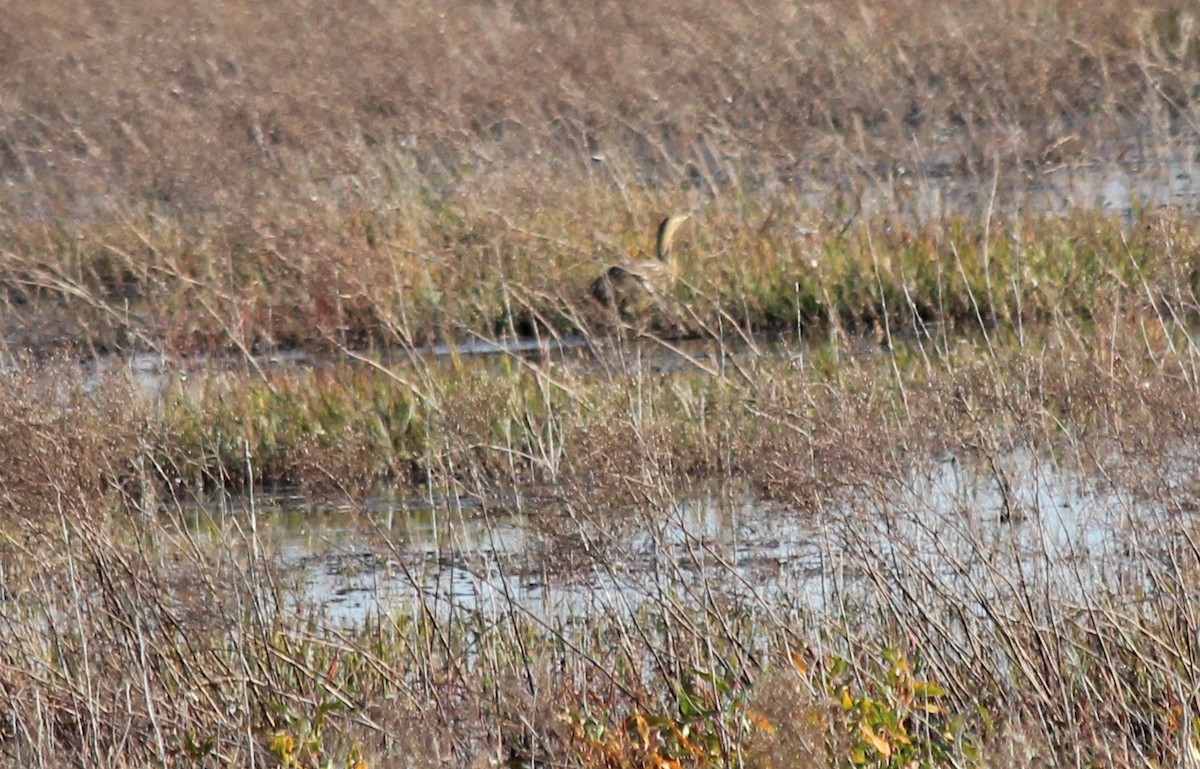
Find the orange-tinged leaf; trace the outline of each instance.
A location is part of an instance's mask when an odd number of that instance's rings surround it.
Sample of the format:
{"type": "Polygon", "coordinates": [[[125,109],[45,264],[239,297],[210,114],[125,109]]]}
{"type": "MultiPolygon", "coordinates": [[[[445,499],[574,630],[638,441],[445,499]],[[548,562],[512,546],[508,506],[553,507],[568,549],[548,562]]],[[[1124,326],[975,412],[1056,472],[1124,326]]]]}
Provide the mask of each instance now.
{"type": "Polygon", "coordinates": [[[649,750],[650,744],[650,728],[645,718],[642,714],[638,713],[634,715],[634,722],[642,742],[642,746],[643,750],[649,750]]]}
{"type": "Polygon", "coordinates": [[[673,731],[676,738],[683,747],[694,757],[702,756],[704,753],[704,749],[692,741],[689,737],[690,730],[688,726],[684,726],[682,729],[677,726],[673,726],[673,731]]]}
{"type": "Polygon", "coordinates": [[[803,675],[807,675],[811,669],[801,653],[793,649],[789,654],[790,660],[795,670],[803,675]]]}
{"type": "Polygon", "coordinates": [[[859,724],[860,732],[866,742],[885,758],[890,758],[891,752],[891,747],[887,740],[876,734],[869,724],[864,721],[859,724]]]}
{"type": "Polygon", "coordinates": [[[777,730],[773,723],[763,714],[754,710],[747,710],[746,716],[756,729],[768,735],[774,735],[777,730]]]}

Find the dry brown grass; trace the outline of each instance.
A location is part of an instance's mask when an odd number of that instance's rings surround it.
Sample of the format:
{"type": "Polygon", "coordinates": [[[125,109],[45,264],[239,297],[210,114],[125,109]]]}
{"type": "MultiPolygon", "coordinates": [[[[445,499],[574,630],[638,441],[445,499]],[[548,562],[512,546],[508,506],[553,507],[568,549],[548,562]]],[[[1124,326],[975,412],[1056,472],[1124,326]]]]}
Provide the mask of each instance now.
{"type": "MultiPolygon", "coordinates": [[[[1170,760],[1195,657],[1194,638],[1194,485],[1185,484],[1197,444],[1195,347],[1167,324],[1128,312],[1082,327],[1059,321],[1045,336],[876,353],[797,365],[786,360],[742,358],[721,373],[665,373],[623,356],[598,369],[565,362],[440,368],[274,375],[269,384],[226,373],[189,417],[210,439],[178,444],[180,411],[148,409],[119,376],[97,390],[66,368],[6,375],[7,428],[0,464],[23,472],[6,480],[0,560],[5,580],[0,686],[10,697],[0,749],[8,760],[140,765],[185,757],[203,766],[282,760],[291,736],[306,760],[365,758],[374,765],[415,754],[432,767],[528,755],[587,766],[634,766],[670,747],[669,727],[642,738],[636,723],[682,723],[679,686],[713,711],[689,721],[722,758],[690,757],[690,766],[775,766],[796,752],[836,764],[862,739],[838,694],[907,708],[886,655],[901,652],[922,678],[945,686],[946,722],[905,716],[921,742],[973,766],[976,747],[992,765],[1058,765],[1082,748],[1091,759],[1119,766],[1170,760]],[[651,546],[668,589],[640,607],[598,610],[570,624],[511,605],[448,616],[422,604],[357,630],[334,626],[290,603],[300,594],[250,516],[209,509],[195,526],[194,494],[176,480],[180,463],[224,463],[212,476],[271,478],[261,447],[273,444],[293,468],[337,457],[344,480],[371,475],[371,432],[414,425],[382,422],[388,404],[416,408],[429,498],[509,499],[516,490],[548,558],[534,570],[627,575],[651,546]],[[1055,555],[1035,548],[1016,561],[1025,580],[1011,580],[1005,544],[1055,511],[1034,506],[1009,522],[985,518],[980,510],[949,511],[933,531],[904,491],[951,456],[993,488],[1015,483],[1014,457],[1029,456],[1038,468],[1067,468],[1081,484],[1160,511],[1110,532],[1126,544],[1127,569],[1093,575],[1084,560],[1071,575],[1086,598],[1045,577],[1055,555]],[[700,531],[668,535],[677,506],[708,481],[750,490],[764,517],[808,527],[850,571],[836,604],[808,605],[805,594],[754,593],[732,552],[700,531]],[[973,547],[966,573],[938,568],[921,537],[973,547]],[[1134,602],[1124,579],[1154,583],[1153,594],[1134,602]],[[733,677],[728,690],[708,688],[705,670],[733,677]],[[272,423],[302,435],[262,438],[272,423]],[[934,736],[956,728],[959,742],[934,736]]],[[[380,544],[399,563],[408,556],[386,537],[380,544]]]]}
{"type": "MultiPolygon", "coordinates": [[[[1144,165],[1186,153],[1195,134],[1198,48],[1192,9],[1171,0],[1089,3],[1042,0],[949,4],[902,0],[870,6],[831,0],[741,7],[665,0],[632,8],[606,3],[310,4],[278,9],[242,4],[7,5],[0,49],[0,277],[9,347],[157,348],[177,352],[410,343],[475,334],[574,332],[596,324],[579,302],[588,279],[644,249],[645,234],[666,210],[697,210],[695,249],[681,254],[686,309],[675,308],[645,322],[654,331],[691,334],[727,322],[778,329],[816,321],[859,327],[934,315],[995,321],[945,285],[963,270],[939,249],[937,280],[893,253],[887,234],[917,225],[916,239],[942,239],[942,226],[910,199],[916,189],[950,178],[973,189],[967,239],[982,237],[981,252],[960,255],[975,274],[1009,213],[1025,227],[1024,214],[997,201],[1030,170],[1104,160],[1144,165]],[[882,202],[855,221],[866,229],[844,231],[864,198],[882,202]],[[905,297],[908,272],[925,292],[905,297]],[[808,264],[843,275],[832,283],[808,264]]],[[[1100,268],[1121,263],[1120,245],[1107,243],[1100,268]]],[[[1175,286],[1190,288],[1187,243],[1175,286]]],[[[1000,269],[993,286],[1020,282],[1000,269]]]]}
{"type": "Polygon", "coordinates": [[[1192,9],[1177,0],[1090,3],[1041,0],[950,4],[903,0],[867,5],[835,0],[731,6],[703,0],[659,0],[633,8],[624,3],[458,2],[431,7],[420,3],[309,2],[278,9],[244,2],[220,5],[146,1],[111,7],[69,2],[34,6],[8,1],[0,55],[0,177],[9,183],[2,208],[31,216],[88,216],[132,203],[238,219],[288,206],[379,204],[407,195],[439,195],[456,188],[512,188],[513,179],[575,182],[598,175],[614,186],[684,183],[714,190],[781,179],[802,183],[811,177],[853,189],[855,179],[880,178],[922,165],[987,180],[993,162],[1046,162],[1103,157],[1169,144],[1171,136],[1194,125],[1197,46],[1192,9]]]}
{"type": "MultiPolygon", "coordinates": [[[[156,403],[121,375],[89,379],[72,364],[17,362],[0,376],[0,758],[16,765],[491,765],[506,758],[615,769],[673,758],[690,767],[843,764],[891,717],[918,742],[925,765],[1171,765],[1196,686],[1198,366],[1186,318],[1198,309],[1200,227],[1180,215],[1008,217],[1003,206],[936,223],[883,207],[844,227],[865,184],[900,194],[905,179],[948,174],[979,182],[1016,168],[1168,155],[1196,125],[1196,14],[1186,2],[824,2],[722,5],[711,2],[366,4],[31,4],[0,0],[0,273],[7,347],[238,351],[241,371],[196,372],[156,403]],[[450,614],[426,596],[356,629],[326,621],[262,535],[252,493],[237,513],[203,495],[295,482],[358,505],[382,481],[429,500],[478,499],[481,518],[516,507],[529,515],[531,569],[545,579],[635,575],[652,559],[657,590],[640,604],[596,602],[575,618],[537,614],[511,599],[450,614]],[[697,207],[700,225],[682,253],[670,325],[713,341],[700,370],[663,371],[620,335],[581,361],[429,362],[413,349],[427,340],[592,330],[580,298],[601,267],[635,256],[662,212],[697,207]],[[728,544],[678,525],[680,508],[714,487],[754,502],[757,524],[807,527],[824,563],[822,595],[764,591],[728,544]],[[1122,503],[1109,535],[1120,560],[1102,571],[1024,537],[1056,512],[1022,494],[1021,467],[1069,475],[1097,504],[1122,503]],[[972,499],[938,517],[913,490],[952,460],[997,510],[972,499]],[[727,340],[759,328],[830,332],[832,344],[759,357],[727,340]],[[317,346],[369,364],[312,372],[264,368],[255,351],[317,346]],[[904,669],[947,690],[922,711],[904,669]],[[847,339],[867,330],[891,347],[856,353],[847,339]],[[818,212],[803,192],[834,190],[818,212]],[[362,355],[386,345],[402,363],[362,355]]],[[[403,567],[410,554],[377,529],[379,550],[403,567]]],[[[799,564],[749,564],[786,577],[799,564]]],[[[483,565],[520,569],[500,555],[483,565]]]]}
{"type": "MultiPolygon", "coordinates": [[[[160,350],[169,354],[268,353],[281,347],[332,350],[419,346],[433,341],[541,335],[591,334],[612,324],[612,312],[603,312],[587,292],[588,283],[607,266],[641,252],[663,205],[647,194],[623,203],[612,193],[595,190],[584,203],[596,218],[574,217],[547,197],[501,204],[513,210],[498,210],[479,200],[385,212],[325,213],[310,219],[266,219],[243,231],[154,216],[104,224],[16,225],[0,235],[0,285],[7,293],[2,326],[9,349],[85,348],[94,351],[160,350]]],[[[811,214],[796,196],[786,195],[762,205],[733,199],[709,206],[680,247],[678,283],[638,320],[658,335],[736,337],[743,332],[800,332],[809,337],[832,330],[908,337],[937,330],[1020,328],[1060,317],[1086,320],[1103,307],[1136,308],[1180,318],[1196,313],[1200,227],[1179,212],[1147,212],[1130,223],[1098,211],[1066,217],[961,218],[915,226],[889,216],[875,216],[842,234],[825,222],[814,236],[796,234],[811,214]]]]}

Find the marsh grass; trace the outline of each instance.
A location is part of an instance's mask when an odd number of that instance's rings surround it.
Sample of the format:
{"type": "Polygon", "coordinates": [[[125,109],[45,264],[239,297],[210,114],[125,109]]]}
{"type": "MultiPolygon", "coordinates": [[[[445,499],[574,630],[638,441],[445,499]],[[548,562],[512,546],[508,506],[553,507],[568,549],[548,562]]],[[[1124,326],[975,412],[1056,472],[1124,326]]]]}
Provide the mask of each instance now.
{"type": "Polygon", "coordinates": [[[407,480],[424,454],[426,434],[415,395],[393,380],[359,369],[343,368],[250,381],[235,375],[214,375],[202,384],[184,383],[163,402],[164,427],[161,461],[174,468],[179,481],[192,486],[221,489],[256,483],[271,486],[329,485],[355,489],[376,481],[407,480]]]}
{"type": "MultiPolygon", "coordinates": [[[[90,383],[71,365],[28,364],[26,373],[7,375],[5,466],[25,468],[5,484],[3,559],[6,643],[0,653],[0,683],[10,695],[3,749],[11,760],[140,765],[172,760],[212,766],[264,761],[280,765],[385,764],[405,755],[429,766],[513,759],[624,767],[661,759],[687,766],[777,766],[802,757],[814,763],[1058,765],[1074,756],[1121,766],[1174,760],[1195,689],[1192,520],[1196,412],[1194,350],[1188,334],[1156,316],[1133,310],[1074,326],[1061,318],[1044,335],[1006,336],[843,357],[828,368],[726,349],[704,369],[665,370],[621,353],[602,365],[566,361],[360,366],[300,372],[193,373],[180,390],[155,403],[118,374],[90,383]],[[449,609],[429,595],[353,626],[333,625],[305,595],[261,529],[253,489],[294,478],[354,502],[378,482],[409,484],[417,496],[481,499],[485,518],[517,506],[540,542],[543,574],[606,574],[627,588],[594,596],[576,616],[546,614],[503,592],[478,605],[449,609]],[[740,487],[772,518],[807,527],[829,570],[818,593],[767,590],[719,541],[671,522],[701,483],[740,487]],[[1067,559],[1033,536],[1055,510],[1025,496],[1022,473],[1068,472],[1083,487],[1124,501],[1128,514],[1113,524],[1115,567],[1067,559]],[[932,514],[907,491],[949,457],[999,501],[932,514]],[[250,483],[242,511],[204,504],[205,527],[193,528],[197,496],[250,483]],[[648,546],[657,566],[640,578],[631,565],[645,562],[648,546]]],[[[401,565],[410,556],[381,530],[379,546],[401,565]]]]}
{"type": "Polygon", "coordinates": [[[833,0],[732,9],[703,2],[660,0],[640,8],[455,4],[436,12],[406,2],[384,9],[354,3],[291,10],[146,3],[103,12],[81,8],[14,9],[0,44],[0,78],[10,96],[0,108],[0,278],[9,348],[155,349],[170,353],[382,346],[484,336],[574,333],[604,325],[583,300],[586,286],[607,266],[647,254],[654,223],[667,211],[695,211],[694,236],[682,251],[681,307],[646,320],[651,331],[679,337],[734,323],[746,329],[911,326],[934,320],[982,326],[1064,313],[1085,315],[1099,304],[1192,285],[1193,226],[1150,211],[1125,229],[1097,213],[1059,219],[1028,216],[1021,194],[1044,171],[1118,163],[1146,167],[1194,155],[1197,38],[1194,12],[1173,0],[1120,3],[1004,2],[934,7],[910,0],[873,8],[833,0]],[[946,178],[976,191],[963,209],[924,206],[946,178]],[[602,52],[586,41],[599,26],[613,46],[602,52]],[[1164,271],[1178,268],[1185,279],[1164,281],[1164,271]]]}
{"type": "Polygon", "coordinates": [[[712,343],[685,359],[655,342],[634,350],[599,347],[601,358],[570,356],[531,362],[516,355],[487,358],[416,357],[390,366],[354,360],[308,369],[193,372],[169,388],[160,405],[159,463],[192,489],[243,485],[250,465],[259,483],[366,490],[376,483],[425,484],[431,475],[500,488],[551,485],[570,479],[612,490],[624,479],[689,478],[704,482],[739,478],[771,496],[778,486],[795,499],[828,483],[841,484],[854,477],[858,451],[868,433],[897,425],[917,457],[976,445],[975,435],[1047,448],[1063,430],[1106,431],[1111,423],[1152,425],[1162,447],[1185,441],[1187,428],[1144,402],[1178,403],[1184,416],[1194,376],[1189,331],[1139,307],[1080,323],[994,333],[973,340],[944,336],[907,338],[890,350],[817,347],[761,349],[712,343]],[[821,467],[780,468],[778,457],[820,455],[821,467]],[[1045,366],[1053,358],[1064,358],[1070,365],[1045,366]]]}
{"type": "Polygon", "coordinates": [[[647,180],[709,192],[787,181],[825,181],[851,191],[858,182],[951,170],[986,182],[992,166],[1068,163],[1163,147],[1194,126],[1197,44],[1194,8],[1172,0],[1086,3],[1039,0],[951,5],[905,0],[872,7],[835,0],[734,9],[701,0],[657,0],[634,10],[617,3],[453,5],[435,10],[408,1],[381,8],[354,1],[268,10],[245,2],[221,8],[147,0],[104,11],[71,5],[12,10],[2,43],[0,74],[10,95],[0,112],[0,171],[8,182],[4,210],[82,217],[139,206],[253,218],[284,207],[300,213],[313,201],[371,205],[393,193],[436,198],[462,187],[487,190],[494,201],[515,176],[536,185],[554,179],[600,178],[610,186],[633,191],[647,180]],[[594,29],[605,29],[605,45],[593,39],[594,29]]]}
{"type": "Polygon", "coordinates": [[[8,3],[0,39],[0,294],[6,366],[0,377],[0,747],[4,764],[65,766],[512,766],[651,767],[1178,766],[1200,704],[1196,646],[1197,370],[1194,337],[1200,246],[1192,216],[1146,206],[1120,217],[1096,210],[1032,211],[1022,207],[1025,176],[1110,162],[1171,165],[1195,150],[1198,43],[1195,11],[1180,2],[784,3],[532,3],[205,5],[144,0],[113,7],[8,3]],[[313,598],[266,528],[258,494],[278,486],[333,499],[371,544],[370,554],[412,584],[411,600],[341,625],[313,598]],[[587,300],[587,285],[609,265],[646,257],[663,212],[692,211],[671,306],[617,329],[587,300]],[[381,487],[445,516],[435,558],[474,567],[475,602],[445,602],[369,502],[381,487]],[[751,558],[683,513],[710,497],[735,506],[750,532],[798,531],[818,568],[785,556],[751,558]],[[533,542],[526,563],[464,548],[453,504],[468,499],[483,526],[517,514],[533,542]],[[77,358],[154,350],[178,367],[159,394],[120,371],[86,376],[77,358]],[[429,355],[428,344],[573,336],[587,356],[544,344],[536,357],[429,355]],[[578,612],[531,605],[503,586],[505,574],[586,589],[578,612]],[[929,206],[945,178],[973,186],[970,206],[929,206]],[[1061,542],[1062,506],[1104,534],[1061,542]],[[317,354],[315,367],[280,366],[270,356],[286,348],[317,354]]]}
{"type": "MultiPolygon", "coordinates": [[[[33,229],[7,236],[0,276],[9,286],[8,343],[14,349],[156,350],[172,354],[220,353],[259,354],[277,349],[364,350],[483,338],[584,335],[606,332],[613,319],[588,297],[587,285],[625,249],[649,248],[655,202],[641,202],[631,236],[619,221],[573,220],[567,212],[532,211],[509,218],[485,211],[464,211],[457,233],[448,234],[434,211],[371,214],[330,226],[341,234],[331,239],[320,224],[305,223],[288,236],[264,222],[241,247],[169,220],[96,231],[92,225],[63,225],[67,232],[33,229]]],[[[1192,221],[1172,212],[1144,213],[1131,223],[1101,213],[977,220],[958,218],[915,227],[886,217],[841,232],[796,235],[805,209],[794,198],[768,209],[750,205],[708,208],[681,247],[679,284],[661,310],[647,312],[640,325],[656,335],[697,337],[795,331],[818,337],[831,330],[912,336],[931,329],[1009,329],[1062,316],[1086,321],[1103,306],[1137,306],[1182,317],[1195,313],[1197,233],[1192,221]]]]}

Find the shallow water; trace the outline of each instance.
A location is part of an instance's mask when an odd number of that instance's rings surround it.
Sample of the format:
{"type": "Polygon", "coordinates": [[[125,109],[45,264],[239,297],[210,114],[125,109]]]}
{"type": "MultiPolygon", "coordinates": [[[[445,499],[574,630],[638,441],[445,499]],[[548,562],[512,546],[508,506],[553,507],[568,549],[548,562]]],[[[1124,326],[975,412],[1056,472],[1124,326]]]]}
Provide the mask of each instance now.
{"type": "MultiPolygon", "coordinates": [[[[1135,134],[1121,147],[1109,148],[1112,159],[1001,172],[988,177],[963,173],[955,159],[932,157],[910,167],[900,166],[883,172],[860,192],[855,215],[891,214],[916,223],[936,222],[951,216],[1003,217],[1029,213],[1067,214],[1073,211],[1104,211],[1131,221],[1139,209],[1167,207],[1200,214],[1200,143],[1188,135],[1167,146],[1159,142],[1147,148],[1135,134]]],[[[126,358],[102,357],[91,364],[94,377],[124,366],[149,394],[161,395],[170,385],[200,371],[237,370],[251,372],[306,369],[361,363],[356,357],[296,351],[279,351],[257,356],[181,360],[150,352],[126,358]]],[[[594,358],[592,343],[580,336],[497,339],[471,338],[410,349],[385,350],[378,360],[383,364],[433,366],[469,359],[581,362],[594,358]]],[[[703,342],[666,343],[647,338],[622,342],[621,355],[652,367],[677,367],[691,365],[690,356],[711,362],[713,355],[703,342]]],[[[719,347],[719,354],[770,354],[781,349],[799,350],[794,337],[781,345],[731,338],[719,347]]],[[[813,211],[830,211],[843,193],[815,188],[804,193],[813,211]]]]}
{"type": "MultiPolygon", "coordinates": [[[[286,496],[257,500],[257,531],[296,586],[296,607],[314,607],[334,622],[355,624],[380,613],[508,611],[515,607],[542,617],[631,611],[644,601],[714,589],[739,600],[790,601],[818,610],[892,585],[932,592],[965,591],[981,604],[1016,585],[1035,583],[1086,603],[1089,590],[1146,587],[1148,577],[1137,569],[1163,545],[1159,533],[1173,526],[1169,512],[1097,483],[1056,459],[1015,449],[986,471],[952,456],[886,486],[886,492],[813,510],[799,510],[734,491],[701,493],[655,513],[630,512],[637,519],[618,533],[579,530],[564,550],[561,531],[545,525],[563,512],[523,500],[375,499],[353,513],[286,496]],[[590,537],[606,540],[602,556],[578,545],[590,537]]],[[[1200,179],[1194,147],[1182,146],[1164,158],[1054,169],[1023,179],[995,179],[993,184],[930,172],[903,174],[892,187],[904,194],[863,207],[894,205],[924,218],[983,209],[1057,211],[1094,207],[1130,218],[1140,206],[1171,206],[1200,211],[1200,179]]],[[[406,362],[432,370],[468,359],[483,365],[509,365],[515,358],[531,365],[626,366],[649,371],[702,370],[723,375],[756,356],[782,357],[804,366],[810,340],[687,341],[619,340],[602,357],[580,336],[557,339],[476,340],[387,353],[380,362],[402,368],[406,362]]],[[[94,376],[124,365],[146,392],[159,397],[176,383],[212,370],[306,371],[361,362],[354,358],[291,352],[257,358],[182,362],[150,354],[94,362],[94,376]]],[[[222,504],[197,513],[197,520],[247,515],[243,501],[237,513],[222,504]]],[[[877,354],[867,343],[858,354],[877,354]]]]}
{"type": "MultiPolygon", "coordinates": [[[[707,492],[657,511],[630,512],[629,520],[606,525],[591,521],[565,522],[553,505],[522,501],[374,499],[354,512],[286,497],[262,498],[255,502],[256,534],[294,587],[294,609],[317,612],[336,624],[357,624],[376,617],[434,612],[440,616],[518,611],[555,621],[600,614],[625,615],[647,602],[680,601],[704,604],[716,599],[796,607],[818,612],[894,589],[905,594],[970,596],[980,609],[1023,585],[1035,585],[1084,606],[1093,592],[1151,587],[1144,566],[1162,544],[1165,512],[1143,502],[1107,491],[1048,457],[1018,450],[987,470],[948,457],[877,494],[818,510],[798,510],[733,491],[707,492]]],[[[213,521],[215,516],[247,516],[224,505],[221,512],[197,510],[195,521],[213,521]]]]}
{"type": "MultiPolygon", "coordinates": [[[[1200,210],[1200,146],[1187,130],[1174,144],[1146,146],[1134,135],[1124,146],[1109,148],[1109,159],[999,172],[982,168],[977,175],[967,175],[952,155],[889,170],[866,188],[859,205],[863,211],[874,214],[889,212],[917,222],[935,222],[947,216],[1038,214],[1064,214],[1074,211],[1101,211],[1131,218],[1139,208],[1172,207],[1192,212],[1200,210]]],[[[827,209],[833,196],[816,193],[820,209],[827,209]]]]}

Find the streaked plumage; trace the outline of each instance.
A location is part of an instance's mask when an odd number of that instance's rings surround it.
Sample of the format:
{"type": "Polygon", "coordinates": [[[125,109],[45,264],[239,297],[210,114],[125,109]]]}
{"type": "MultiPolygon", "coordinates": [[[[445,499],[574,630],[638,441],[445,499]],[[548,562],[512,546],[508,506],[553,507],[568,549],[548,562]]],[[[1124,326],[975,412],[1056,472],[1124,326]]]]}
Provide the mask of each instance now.
{"type": "Polygon", "coordinates": [[[676,275],[676,263],[672,249],[673,238],[679,227],[690,217],[686,214],[676,214],[664,218],[658,228],[655,259],[644,260],[613,266],[592,282],[589,289],[592,296],[604,306],[616,309],[622,317],[628,319],[638,314],[672,290],[676,275]]]}

